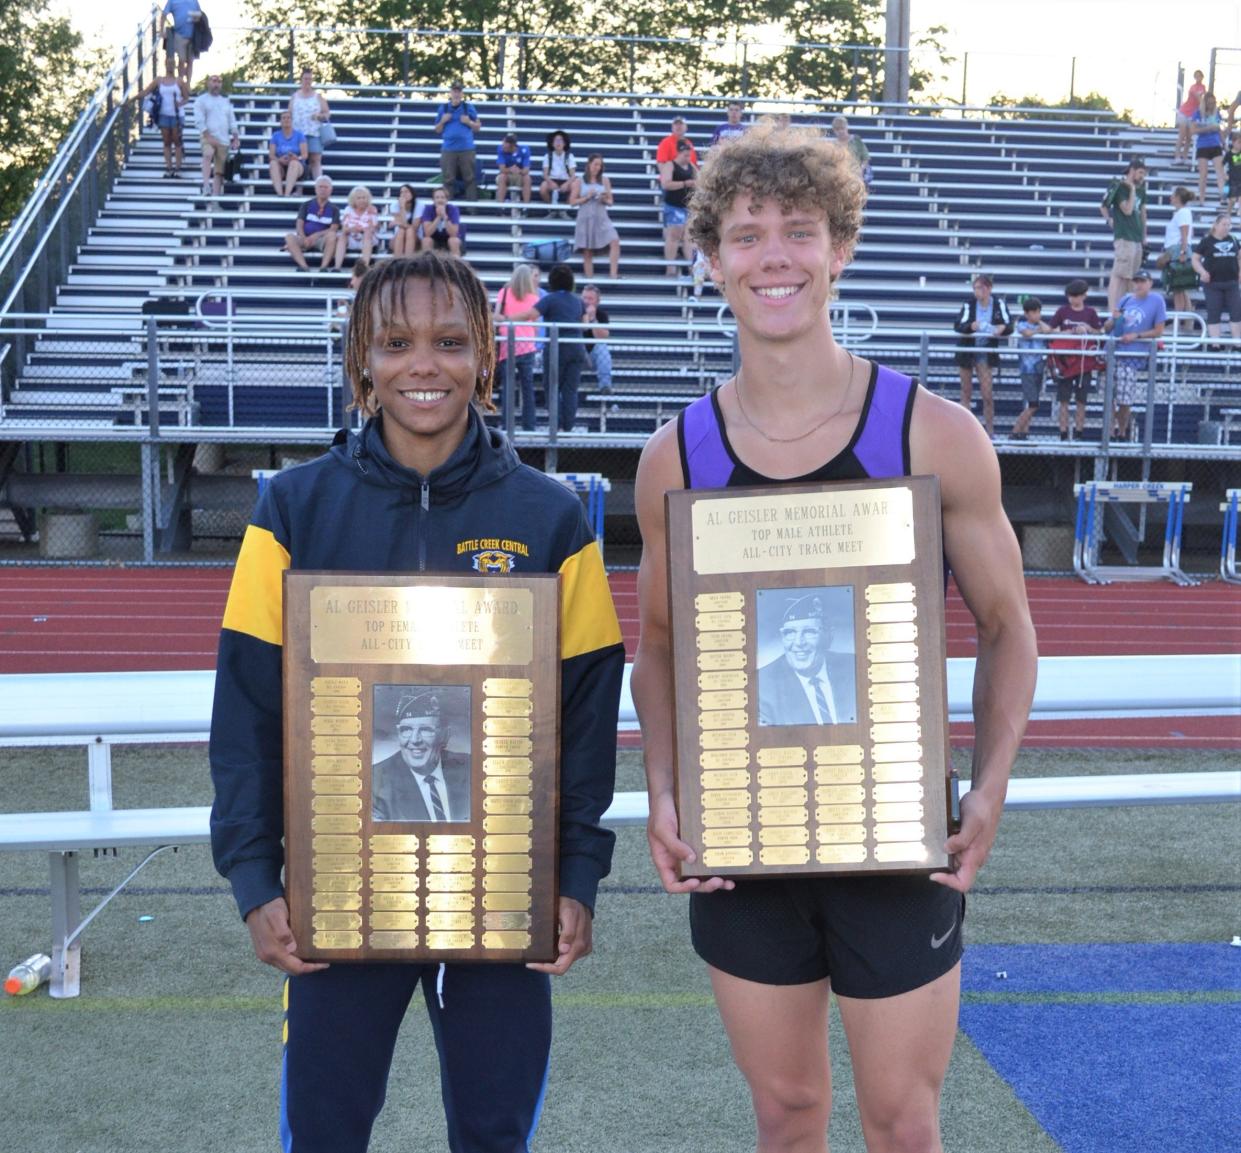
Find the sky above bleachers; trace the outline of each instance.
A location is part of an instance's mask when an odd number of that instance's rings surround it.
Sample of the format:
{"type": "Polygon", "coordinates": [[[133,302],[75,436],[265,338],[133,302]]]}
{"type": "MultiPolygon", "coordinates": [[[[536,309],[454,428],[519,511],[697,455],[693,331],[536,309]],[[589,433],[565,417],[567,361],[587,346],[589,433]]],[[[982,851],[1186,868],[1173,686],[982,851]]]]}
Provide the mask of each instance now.
{"type": "MultiPolygon", "coordinates": [[[[1197,0],[1192,6],[1179,8],[1162,0],[1042,0],[1031,6],[995,5],[994,0],[912,0],[913,40],[928,27],[942,24],[949,29],[942,42],[956,59],[940,88],[942,97],[960,100],[963,65],[968,52],[968,102],[985,103],[997,92],[1013,97],[1032,95],[1052,102],[1069,96],[1073,57],[1077,59],[1074,89],[1078,95],[1096,90],[1109,98],[1118,111],[1128,108],[1145,123],[1171,123],[1179,63],[1208,72],[1211,47],[1234,46],[1219,58],[1217,92],[1225,106],[1241,88],[1241,6],[1233,0],[1197,0]]],[[[89,42],[107,46],[114,52],[131,38],[145,6],[119,0],[58,0],[55,6],[67,12],[89,42]]],[[[240,0],[211,0],[207,5],[216,43],[203,65],[226,72],[231,66],[242,8],[240,0]]]]}

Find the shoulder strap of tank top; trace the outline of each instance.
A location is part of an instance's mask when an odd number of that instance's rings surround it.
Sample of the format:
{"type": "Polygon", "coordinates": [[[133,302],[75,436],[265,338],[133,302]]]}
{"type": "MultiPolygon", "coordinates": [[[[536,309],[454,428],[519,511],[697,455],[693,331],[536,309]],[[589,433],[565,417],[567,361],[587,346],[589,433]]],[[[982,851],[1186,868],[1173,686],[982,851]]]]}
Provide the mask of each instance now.
{"type": "Polygon", "coordinates": [[[726,487],[734,466],[723,440],[715,408],[714,390],[690,403],[678,416],[678,438],[685,488],[726,487]]]}
{"type": "Polygon", "coordinates": [[[854,444],[854,454],[869,476],[877,478],[897,477],[910,474],[909,432],[913,404],[917,386],[911,378],[883,366],[876,365],[876,378],[863,415],[863,426],[854,444]]]}

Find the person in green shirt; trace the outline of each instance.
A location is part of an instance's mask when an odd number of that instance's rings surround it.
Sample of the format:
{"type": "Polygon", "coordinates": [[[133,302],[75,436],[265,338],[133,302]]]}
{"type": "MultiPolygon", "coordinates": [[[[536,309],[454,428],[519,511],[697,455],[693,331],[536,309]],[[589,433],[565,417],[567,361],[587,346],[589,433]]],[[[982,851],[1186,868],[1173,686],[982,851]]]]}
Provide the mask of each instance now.
{"type": "Polygon", "coordinates": [[[1120,297],[1131,291],[1133,275],[1141,265],[1146,231],[1146,167],[1143,160],[1135,157],[1131,159],[1123,178],[1112,183],[1100,205],[1100,212],[1112,228],[1114,240],[1114,261],[1108,285],[1108,310],[1113,311],[1120,297]]]}

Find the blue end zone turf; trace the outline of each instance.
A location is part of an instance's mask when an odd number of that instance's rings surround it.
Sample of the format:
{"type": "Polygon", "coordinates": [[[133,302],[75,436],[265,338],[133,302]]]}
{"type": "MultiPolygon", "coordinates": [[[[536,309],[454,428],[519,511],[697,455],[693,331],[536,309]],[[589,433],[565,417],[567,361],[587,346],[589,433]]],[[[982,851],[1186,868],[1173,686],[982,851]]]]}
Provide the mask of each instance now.
{"type": "Polygon", "coordinates": [[[1241,1147],[1241,1005],[1227,995],[1241,990],[1241,949],[1220,945],[981,946],[966,950],[961,1028],[1065,1153],[1229,1153],[1241,1147]],[[1056,994],[1086,998],[1078,1004],[1055,1003],[1056,994]],[[1209,1001],[1178,999],[1204,993],[1209,1001]],[[1014,997],[1012,1002],[990,1000],[995,995],[1014,997]]]}

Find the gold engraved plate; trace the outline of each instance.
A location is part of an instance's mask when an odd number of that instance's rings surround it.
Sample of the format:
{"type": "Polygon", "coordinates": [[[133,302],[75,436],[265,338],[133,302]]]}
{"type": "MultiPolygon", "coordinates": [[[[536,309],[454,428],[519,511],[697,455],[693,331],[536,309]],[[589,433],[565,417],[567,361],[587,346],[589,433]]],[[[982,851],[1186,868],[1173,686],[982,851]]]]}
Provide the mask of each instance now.
{"type": "Polygon", "coordinates": [[[473,912],[437,912],[426,914],[426,926],[428,930],[468,930],[474,928],[475,920],[473,912]]]}
{"type": "Polygon", "coordinates": [[[761,788],[796,788],[806,785],[808,778],[807,770],[799,766],[783,766],[760,769],[758,773],[758,782],[761,788]]]}
{"type": "Polygon", "coordinates": [[[416,893],[402,892],[372,892],[370,902],[372,910],[393,911],[416,911],[419,906],[419,898],[416,893]]]}
{"type": "Polygon", "coordinates": [[[925,829],[921,822],[894,822],[876,824],[873,831],[876,842],[909,842],[920,841],[925,834],[925,829]]]}
{"type": "Polygon", "coordinates": [[[498,854],[484,856],[484,868],[487,872],[504,873],[525,873],[530,871],[532,867],[532,861],[528,855],[512,854],[498,854]]]}
{"type": "Polygon", "coordinates": [[[761,863],[767,865],[800,865],[808,863],[810,859],[810,852],[808,846],[771,846],[761,848],[759,855],[761,863]]]}
{"type": "Polygon", "coordinates": [[[484,792],[488,794],[499,794],[519,797],[527,795],[532,791],[532,778],[528,775],[507,777],[503,776],[489,775],[484,777],[483,784],[484,792]]]}
{"type": "Polygon", "coordinates": [[[527,932],[511,931],[487,931],[482,934],[482,941],[484,949],[507,950],[514,949],[523,950],[529,948],[531,941],[531,934],[527,932]]]}
{"type": "Polygon", "coordinates": [[[311,777],[311,788],[313,793],[342,794],[357,794],[361,792],[361,776],[337,776],[317,775],[311,777]]]}
{"type": "Polygon", "coordinates": [[[490,874],[483,877],[483,887],[486,892],[507,893],[528,893],[532,890],[533,884],[532,878],[528,875],[518,874],[490,874]]]}
{"type": "Polygon", "coordinates": [[[805,765],[807,761],[807,753],[805,748],[798,746],[760,748],[755,755],[757,763],[762,767],[783,766],[796,766],[805,765]]]}
{"type": "Polygon", "coordinates": [[[527,757],[532,753],[532,743],[530,739],[523,737],[498,737],[485,737],[483,741],[483,754],[488,755],[527,757]]]}
{"type": "Polygon", "coordinates": [[[483,682],[483,693],[488,697],[529,697],[532,691],[532,681],[525,678],[486,678],[483,682]]]}
{"type": "Polygon", "coordinates": [[[722,867],[742,867],[749,866],[753,859],[753,851],[748,848],[722,848],[720,849],[704,849],[702,856],[703,864],[709,868],[722,867]]]}
{"type": "Polygon", "coordinates": [[[909,742],[894,742],[874,745],[872,749],[872,759],[876,762],[888,763],[898,761],[921,760],[923,755],[921,744],[909,742]]]}
{"type": "Polygon", "coordinates": [[[419,837],[415,835],[403,834],[394,835],[384,834],[372,834],[369,840],[369,848],[372,853],[416,853],[419,847],[419,837]]]}
{"type": "Polygon", "coordinates": [[[806,788],[764,788],[759,790],[758,799],[759,806],[805,806],[809,800],[806,788]]]}
{"type": "Polygon", "coordinates": [[[910,622],[916,619],[917,614],[915,605],[911,603],[887,603],[881,604],[869,605],[866,610],[866,617],[868,624],[875,624],[905,622],[910,622]]]}
{"type": "Polygon", "coordinates": [[[873,805],[871,813],[872,819],[877,822],[883,822],[922,821],[925,815],[922,804],[918,802],[896,802],[894,803],[881,803],[873,805]]]}
{"type": "Polygon", "coordinates": [[[483,702],[483,715],[491,717],[527,717],[531,715],[533,708],[532,700],[520,698],[488,697],[483,702]]]}
{"type": "Polygon", "coordinates": [[[483,722],[483,733],[488,736],[529,736],[533,730],[533,724],[529,718],[515,717],[486,717],[483,722]]]}
{"type": "Polygon", "coordinates": [[[746,693],[739,691],[721,691],[717,692],[701,692],[698,699],[698,707],[703,710],[730,710],[745,709],[747,702],[746,693]]]}
{"type": "Polygon", "coordinates": [[[706,847],[736,847],[747,846],[752,843],[752,831],[747,827],[740,828],[712,828],[704,829],[702,835],[702,844],[706,847]]]}
{"type": "Polygon", "coordinates": [[[428,950],[459,950],[472,948],[474,944],[474,934],[470,932],[427,932],[425,944],[428,950]]]}
{"type": "Polygon", "coordinates": [[[746,622],[743,612],[710,612],[698,614],[695,619],[695,628],[701,632],[707,632],[743,629],[746,622]]]}
{"type": "Polygon", "coordinates": [[[740,670],[746,667],[746,656],[744,651],[732,651],[728,652],[700,652],[697,658],[697,666],[700,671],[740,670]]]}
{"type": "Polygon", "coordinates": [[[813,755],[816,765],[861,765],[863,758],[863,748],[859,745],[847,745],[831,746],[823,745],[815,747],[813,755]]]}
{"type": "Polygon", "coordinates": [[[719,691],[745,689],[748,684],[748,675],[741,671],[726,671],[724,672],[708,672],[700,673],[698,677],[698,686],[701,691],[719,691]]]}
{"type": "Polygon", "coordinates": [[[869,689],[869,698],[871,702],[878,703],[901,702],[911,702],[919,699],[919,688],[916,682],[872,684],[869,689]]]}
{"type": "Polygon", "coordinates": [[[743,748],[748,745],[749,737],[747,731],[740,729],[734,730],[716,730],[699,732],[699,743],[702,749],[716,749],[743,748]]]}
{"type": "Polygon", "coordinates": [[[751,818],[749,807],[744,808],[734,808],[703,811],[701,818],[703,828],[718,827],[730,827],[749,826],[751,818]]]}
{"type": "Polygon", "coordinates": [[[529,853],[532,849],[532,837],[521,835],[488,835],[483,838],[483,849],[485,853],[529,853]]]}
{"type": "Polygon", "coordinates": [[[705,771],[700,774],[700,787],[705,790],[724,790],[747,789],[751,782],[751,773],[747,770],[727,770],[705,771]]]}
{"type": "Polygon", "coordinates": [[[806,807],[796,807],[788,806],[783,807],[759,808],[758,818],[760,825],[808,825],[808,813],[806,807]]]}
{"type": "Polygon", "coordinates": [[[418,913],[405,911],[372,911],[369,918],[370,927],[375,930],[413,930],[418,928],[420,923],[420,917],[418,913]]]}
{"type": "Polygon", "coordinates": [[[827,785],[860,783],[864,778],[864,770],[860,764],[854,765],[822,765],[816,766],[814,778],[817,785],[827,785]]]}
{"type": "Polygon", "coordinates": [[[870,625],[867,629],[867,640],[871,643],[891,643],[916,642],[918,635],[917,626],[911,622],[898,622],[900,623],[876,624],[870,625]]]}
{"type": "Polygon", "coordinates": [[[532,773],[533,767],[532,757],[488,757],[483,759],[483,770],[485,774],[504,775],[520,775],[532,773]]]}
{"type": "Polygon", "coordinates": [[[312,693],[319,695],[360,695],[362,690],[361,679],[354,677],[319,676],[311,678],[310,684],[312,693]]]}
{"type": "Polygon", "coordinates": [[[316,735],[356,735],[361,733],[361,721],[359,717],[353,716],[336,716],[327,715],[311,717],[310,732],[316,735]]]}
{"type": "Polygon", "coordinates": [[[698,719],[700,728],[704,730],[742,729],[747,724],[748,718],[747,713],[743,710],[725,710],[700,713],[698,719]]]}
{"type": "Polygon", "coordinates": [[[816,839],[821,844],[845,844],[862,843],[865,839],[865,828],[860,824],[826,824],[818,826],[816,833],[816,839]]]}
{"type": "Polygon", "coordinates": [[[845,804],[854,804],[863,802],[865,798],[865,789],[859,785],[819,785],[815,791],[816,803],[822,805],[845,804]]]}
{"type": "Polygon", "coordinates": [[[744,609],[745,601],[743,592],[719,592],[717,593],[701,593],[696,595],[694,599],[694,606],[696,611],[701,613],[744,609]]]}
{"type": "Polygon", "coordinates": [[[917,781],[921,780],[924,774],[923,766],[917,762],[895,762],[893,763],[875,765],[872,770],[872,777],[875,782],[888,782],[917,781]]]}
{"type": "Polygon", "coordinates": [[[486,796],[484,800],[484,812],[490,814],[505,814],[509,815],[530,814],[533,807],[533,803],[529,796],[486,796]]]}
{"type": "Polygon", "coordinates": [[[870,708],[870,717],[872,722],[881,723],[910,722],[917,721],[920,715],[920,708],[916,702],[902,702],[900,703],[872,704],[870,708]]]}
{"type": "Polygon", "coordinates": [[[489,892],[482,895],[482,906],[484,910],[495,911],[519,911],[530,910],[532,903],[532,897],[526,893],[489,892]]]}
{"type": "Polygon", "coordinates": [[[426,836],[426,845],[428,853],[447,853],[452,854],[473,852],[476,847],[476,839],[470,835],[453,835],[434,834],[426,836]]]}
{"type": "Polygon", "coordinates": [[[820,844],[816,849],[816,861],[821,864],[832,864],[859,863],[866,860],[867,852],[865,845],[861,844],[836,844],[820,844]]]}
{"type": "Polygon", "coordinates": [[[748,791],[734,790],[705,790],[702,794],[702,805],[704,809],[713,809],[748,805],[750,800],[748,791]]]}
{"type": "Polygon", "coordinates": [[[916,661],[918,656],[918,645],[909,643],[883,644],[870,645],[867,650],[867,660],[873,664],[878,663],[892,663],[916,661]]]}
{"type": "Polygon", "coordinates": [[[835,824],[858,824],[864,820],[866,813],[865,806],[860,804],[824,804],[817,807],[815,811],[815,821],[822,825],[835,824]]]}
{"type": "Polygon", "coordinates": [[[355,735],[321,735],[312,737],[311,749],[314,754],[334,754],[351,756],[355,758],[361,751],[361,742],[359,737],[355,735]]]}
{"type": "Polygon", "coordinates": [[[918,741],[921,737],[921,726],[915,722],[899,722],[873,725],[870,733],[872,741],[878,743],[887,743],[903,741],[918,741]]]}
{"type": "Polygon", "coordinates": [[[355,873],[361,870],[361,855],[337,854],[321,854],[312,857],[312,870],[314,874],[325,873],[355,873]]]}
{"type": "Polygon", "coordinates": [[[872,799],[876,802],[896,802],[919,801],[923,798],[924,792],[922,786],[916,783],[894,783],[892,784],[877,784],[872,787],[872,799]]]}
{"type": "Polygon", "coordinates": [[[427,877],[427,892],[472,892],[474,887],[474,878],[472,873],[438,873],[427,877]]]}
{"type": "Polygon", "coordinates": [[[519,833],[530,834],[533,826],[532,818],[528,816],[485,816],[483,823],[485,833],[519,833]]]}
{"type": "Polygon", "coordinates": [[[312,851],[317,854],[324,853],[361,853],[362,839],[359,835],[346,835],[320,834],[312,837],[312,851]]]}
{"type": "MultiPolygon", "coordinates": [[[[361,773],[361,759],[355,755],[317,755],[311,757],[311,770],[313,774],[340,775],[348,775],[361,773]]],[[[343,738],[352,742],[354,746],[360,747],[360,742],[355,738],[343,738]]],[[[316,743],[320,740],[337,740],[342,738],[316,738],[316,743]]]]}
{"type": "Polygon", "coordinates": [[[896,842],[878,844],[875,848],[875,856],[877,861],[905,861],[918,863],[927,860],[930,853],[922,842],[896,842]]]}
{"type": "Polygon", "coordinates": [[[804,826],[789,826],[785,827],[765,827],[760,829],[759,834],[760,846],[803,845],[809,842],[809,830],[804,826]]]}
{"type": "Polygon", "coordinates": [[[360,913],[354,912],[324,912],[314,914],[312,918],[312,927],[317,930],[331,931],[338,930],[351,930],[360,928],[362,921],[360,913]]]}
{"type": "Polygon", "coordinates": [[[317,874],[313,880],[314,892],[319,893],[350,893],[360,891],[362,883],[361,875],[335,874],[317,874]]]}
{"type": "Polygon", "coordinates": [[[748,767],[750,759],[748,751],[744,749],[727,749],[723,750],[704,751],[700,753],[699,764],[703,770],[728,769],[739,769],[748,767]]]}
{"type": "Polygon", "coordinates": [[[868,604],[876,604],[897,601],[901,602],[914,600],[915,595],[915,588],[912,582],[893,582],[891,583],[878,583],[867,585],[865,592],[865,598],[868,604]]]}
{"type": "Polygon", "coordinates": [[[359,815],[316,815],[311,818],[311,828],[314,833],[347,833],[360,832],[362,823],[359,815]]]}
{"type": "Polygon", "coordinates": [[[915,663],[902,662],[898,663],[871,665],[867,671],[871,683],[916,682],[918,675],[918,667],[915,663]]]}
{"type": "MultiPolygon", "coordinates": [[[[369,884],[372,894],[372,901],[378,893],[415,892],[420,888],[420,880],[416,874],[410,873],[377,874],[372,873],[369,879],[369,884]]],[[[316,884],[320,883],[317,878],[316,884]]]]}
{"type": "Polygon", "coordinates": [[[417,932],[380,931],[371,933],[368,938],[370,946],[375,949],[413,949],[417,947],[417,932]]]}
{"type": "Polygon", "coordinates": [[[315,948],[327,950],[336,949],[356,949],[361,947],[363,938],[361,932],[353,931],[338,931],[334,932],[313,932],[313,944],[315,948]]]}
{"type": "Polygon", "coordinates": [[[317,911],[335,911],[360,910],[362,905],[361,893],[322,892],[317,890],[312,893],[311,907],[317,911]]]}
{"type": "Polygon", "coordinates": [[[314,696],[311,700],[311,710],[313,715],[358,716],[361,710],[361,703],[359,697],[333,696],[314,696]]]}
{"type": "Polygon", "coordinates": [[[725,631],[727,632],[699,633],[696,638],[697,648],[702,652],[715,652],[737,650],[743,649],[745,645],[745,633],[741,631],[725,631]]]}
{"type": "Polygon", "coordinates": [[[483,913],[483,926],[485,930],[528,930],[531,925],[532,919],[529,913],[523,912],[495,912],[483,913]]]}
{"type": "Polygon", "coordinates": [[[399,854],[381,854],[373,853],[370,857],[369,864],[372,872],[389,873],[412,873],[417,871],[418,865],[418,857],[415,853],[399,854]]]}
{"type": "Polygon", "coordinates": [[[357,796],[325,795],[312,797],[311,807],[314,814],[326,814],[359,813],[361,809],[361,798],[357,796]]]}
{"type": "Polygon", "coordinates": [[[427,873],[471,873],[474,868],[474,858],[472,854],[439,854],[429,853],[427,860],[427,873]]]}

